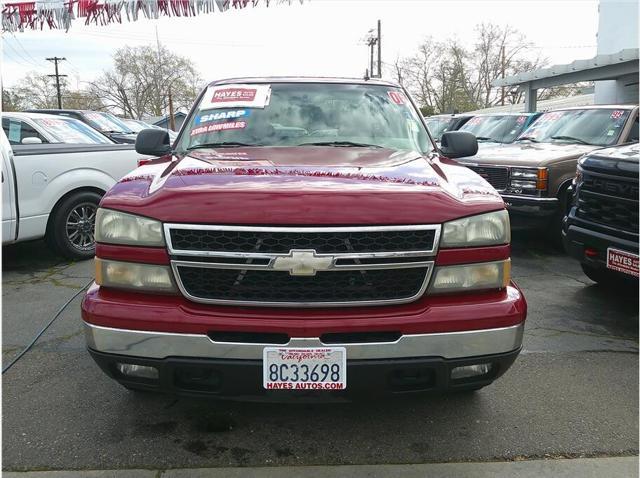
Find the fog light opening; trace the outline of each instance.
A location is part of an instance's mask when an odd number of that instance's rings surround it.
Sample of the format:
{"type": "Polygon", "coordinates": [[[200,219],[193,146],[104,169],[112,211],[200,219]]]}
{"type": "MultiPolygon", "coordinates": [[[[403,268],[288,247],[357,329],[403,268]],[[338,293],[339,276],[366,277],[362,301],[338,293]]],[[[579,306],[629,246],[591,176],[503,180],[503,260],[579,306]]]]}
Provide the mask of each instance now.
{"type": "Polygon", "coordinates": [[[157,380],[159,377],[158,369],[154,367],[134,364],[116,363],[116,369],[123,375],[129,377],[141,378],[148,379],[157,380]]]}
{"type": "Polygon", "coordinates": [[[463,366],[456,367],[451,370],[451,380],[459,380],[471,378],[476,378],[480,376],[487,375],[491,372],[493,368],[493,364],[489,363],[482,364],[478,364],[463,366]]]}

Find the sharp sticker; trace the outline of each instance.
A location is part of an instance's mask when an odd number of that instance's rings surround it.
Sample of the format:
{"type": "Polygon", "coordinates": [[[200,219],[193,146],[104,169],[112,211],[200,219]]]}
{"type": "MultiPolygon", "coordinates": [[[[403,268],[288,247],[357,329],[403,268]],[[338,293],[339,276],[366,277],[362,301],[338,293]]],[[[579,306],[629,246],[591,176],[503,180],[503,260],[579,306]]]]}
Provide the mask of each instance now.
{"type": "Polygon", "coordinates": [[[246,109],[239,109],[237,110],[224,111],[218,112],[210,113],[199,115],[195,118],[195,124],[197,125],[214,121],[227,120],[232,119],[236,119],[249,116],[250,111],[246,109]]]}

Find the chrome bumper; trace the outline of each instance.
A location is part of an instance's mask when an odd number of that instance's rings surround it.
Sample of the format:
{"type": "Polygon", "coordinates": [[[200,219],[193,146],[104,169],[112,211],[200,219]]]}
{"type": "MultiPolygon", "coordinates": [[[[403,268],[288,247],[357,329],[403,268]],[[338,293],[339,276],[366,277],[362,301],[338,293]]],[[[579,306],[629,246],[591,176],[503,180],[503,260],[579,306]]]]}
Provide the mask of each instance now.
{"type": "MultiPolygon", "coordinates": [[[[261,360],[264,346],[295,347],[327,347],[317,338],[293,338],[285,345],[218,342],[211,340],[207,335],[155,332],[119,329],[91,325],[85,322],[85,333],[88,347],[96,351],[106,353],[148,358],[182,357],[261,360]]],[[[504,353],[518,349],[522,343],[524,322],[514,326],[499,328],[457,332],[405,335],[393,342],[330,344],[330,346],[342,346],[346,348],[348,359],[390,359],[395,358],[438,357],[450,359],[504,353]]]]}

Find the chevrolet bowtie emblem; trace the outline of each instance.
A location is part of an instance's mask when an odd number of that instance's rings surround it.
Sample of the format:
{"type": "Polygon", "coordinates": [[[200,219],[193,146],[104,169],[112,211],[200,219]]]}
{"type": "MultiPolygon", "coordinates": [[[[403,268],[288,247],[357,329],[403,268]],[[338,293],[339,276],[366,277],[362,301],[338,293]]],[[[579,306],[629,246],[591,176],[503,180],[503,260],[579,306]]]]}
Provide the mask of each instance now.
{"type": "Polygon", "coordinates": [[[315,250],[300,250],[292,249],[287,256],[280,256],[275,259],[272,265],[272,270],[284,271],[288,271],[291,276],[315,276],[317,271],[324,271],[328,270],[332,267],[335,260],[334,256],[318,256],[315,250]]]}

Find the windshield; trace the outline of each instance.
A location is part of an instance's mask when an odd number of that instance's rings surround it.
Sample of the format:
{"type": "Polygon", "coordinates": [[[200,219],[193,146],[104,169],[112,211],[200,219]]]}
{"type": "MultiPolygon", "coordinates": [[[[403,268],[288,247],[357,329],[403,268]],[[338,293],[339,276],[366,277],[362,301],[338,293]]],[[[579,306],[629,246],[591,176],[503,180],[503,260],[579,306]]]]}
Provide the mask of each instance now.
{"type": "Polygon", "coordinates": [[[131,131],[135,133],[138,133],[144,129],[147,129],[154,128],[154,126],[148,125],[145,123],[134,120],[126,119],[128,120],[122,120],[131,131]]]}
{"type": "Polygon", "coordinates": [[[210,86],[183,131],[179,147],[184,150],[208,146],[296,146],[379,147],[427,152],[431,149],[430,141],[417,113],[400,89],[377,85],[340,84],[277,83],[271,84],[210,86]]]}
{"type": "Polygon", "coordinates": [[[433,138],[439,140],[444,132],[446,132],[452,121],[452,119],[448,118],[438,118],[432,117],[425,120],[428,128],[433,138]]]}
{"type": "Polygon", "coordinates": [[[123,123],[114,116],[107,113],[99,112],[87,112],[83,114],[92,126],[100,131],[107,132],[113,132],[124,133],[131,132],[129,127],[123,123]]]}
{"type": "Polygon", "coordinates": [[[618,139],[630,112],[629,110],[601,108],[595,109],[582,109],[546,112],[542,115],[528,128],[521,134],[518,140],[528,140],[549,143],[572,143],[605,146],[615,144],[618,139]]]}
{"type": "Polygon", "coordinates": [[[489,141],[501,143],[510,143],[514,141],[526,126],[528,117],[525,115],[493,115],[489,116],[477,116],[472,118],[464,125],[459,130],[472,133],[477,137],[479,141],[489,141]]]}
{"type": "Polygon", "coordinates": [[[80,121],[68,118],[34,118],[32,120],[48,132],[57,142],[64,143],[98,144],[113,143],[109,139],[89,126],[80,121]]]}

